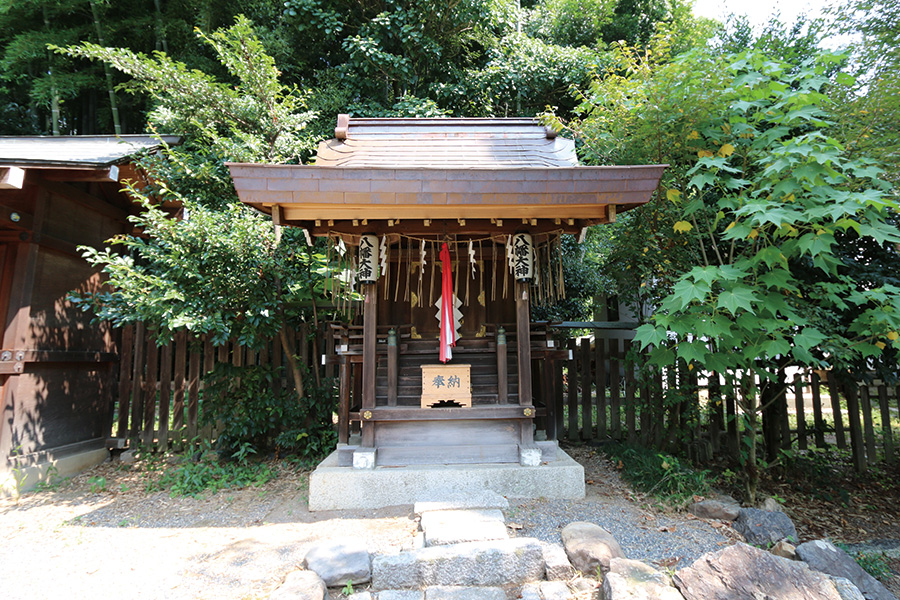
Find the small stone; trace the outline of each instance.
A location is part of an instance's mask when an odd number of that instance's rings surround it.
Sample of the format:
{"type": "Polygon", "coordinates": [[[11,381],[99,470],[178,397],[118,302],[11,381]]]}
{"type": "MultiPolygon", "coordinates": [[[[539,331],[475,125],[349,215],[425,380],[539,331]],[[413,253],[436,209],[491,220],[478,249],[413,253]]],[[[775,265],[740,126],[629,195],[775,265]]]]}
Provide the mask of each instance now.
{"type": "Polygon", "coordinates": [[[540,590],[540,584],[536,583],[529,583],[522,587],[519,597],[519,600],[542,600],[540,590]]]}
{"type": "Polygon", "coordinates": [[[368,591],[360,591],[346,596],[346,600],[373,600],[372,594],[368,591]]]}
{"type": "Polygon", "coordinates": [[[771,554],[792,560],[797,560],[796,549],[794,545],[784,540],[782,540],[775,544],[770,550],[771,554]]]}
{"type": "Polygon", "coordinates": [[[287,575],[283,583],[269,596],[269,600],[322,600],[326,597],[327,591],[325,584],[321,578],[314,572],[306,570],[300,570],[291,572],[287,575]]]}
{"type": "Polygon", "coordinates": [[[561,581],[546,581],[540,583],[540,590],[543,600],[568,600],[571,596],[571,591],[565,583],[561,581]]]}
{"type": "Polygon", "coordinates": [[[424,592],[417,590],[384,590],[377,593],[377,600],[424,600],[424,592]]]}
{"type": "Polygon", "coordinates": [[[119,456],[119,461],[125,464],[132,464],[136,461],[135,452],[134,448],[123,452],[119,456]]]}
{"type": "Polygon", "coordinates": [[[738,517],[733,523],[734,529],[743,535],[749,544],[763,547],[767,547],[781,540],[787,539],[796,542],[798,538],[795,526],[789,517],[783,512],[764,511],[750,508],[742,508],[738,517]]]}
{"type": "Polygon", "coordinates": [[[761,503],[759,508],[764,511],[777,512],[783,512],[783,506],[772,497],[768,497],[761,503]]]}
{"type": "Polygon", "coordinates": [[[371,566],[370,555],[363,544],[355,540],[346,540],[328,541],[315,546],[308,551],[303,561],[302,566],[317,573],[329,588],[343,586],[349,583],[356,584],[368,582],[371,578],[371,566]]]}
{"type": "Polygon", "coordinates": [[[573,522],[566,526],[561,533],[563,544],[567,555],[572,565],[582,573],[593,575],[599,567],[605,574],[609,569],[609,563],[612,558],[625,558],[624,553],[615,538],[607,531],[596,524],[585,522],[573,522]]]}
{"type": "Polygon", "coordinates": [[[736,504],[731,504],[717,500],[704,500],[690,504],[689,511],[697,517],[705,519],[714,519],[728,521],[733,521],[739,516],[740,510],[740,506],[736,504]]]}
{"type": "Polygon", "coordinates": [[[592,593],[599,587],[596,581],[588,578],[578,577],[570,582],[573,588],[580,593],[592,593]]]}
{"type": "Polygon", "coordinates": [[[856,561],[845,552],[825,540],[815,540],[798,545],[796,549],[798,557],[812,568],[837,578],[847,579],[855,585],[867,600],[896,600],[895,596],[880,582],[860,567],[856,561]]]}
{"type": "Polygon", "coordinates": [[[684,600],[680,592],[673,586],[669,577],[642,562],[628,559],[613,558],[610,563],[610,570],[606,575],[603,582],[603,596],[605,600],[684,600]]]}
{"type": "Polygon", "coordinates": [[[452,586],[434,586],[425,589],[425,600],[506,600],[506,593],[501,587],[474,587],[452,586]]]}
{"type": "Polygon", "coordinates": [[[566,581],[571,579],[576,575],[576,571],[570,562],[564,548],[558,544],[542,543],[542,549],[545,565],[545,576],[548,581],[566,581]]]}

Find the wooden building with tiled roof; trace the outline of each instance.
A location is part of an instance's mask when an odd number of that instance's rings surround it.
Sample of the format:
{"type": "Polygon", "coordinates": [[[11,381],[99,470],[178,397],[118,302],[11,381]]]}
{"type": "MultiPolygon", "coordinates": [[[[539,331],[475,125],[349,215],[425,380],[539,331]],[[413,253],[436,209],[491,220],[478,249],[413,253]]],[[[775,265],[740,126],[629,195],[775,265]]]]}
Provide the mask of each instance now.
{"type": "Polygon", "coordinates": [[[362,467],[474,463],[517,463],[533,466],[553,457],[556,415],[548,414],[546,364],[567,357],[531,318],[531,302],[549,303],[563,296],[560,235],[581,233],[588,226],[615,221],[616,215],[648,201],[658,184],[665,165],[593,167],[579,166],[573,141],[559,137],[532,119],[356,119],[341,115],[333,139],[321,143],[314,165],[229,164],[240,200],[270,214],[277,225],[293,225],[330,240],[334,260],[343,262],[355,285],[361,318],[335,327],[340,378],[340,463],[362,467]],[[535,423],[548,434],[549,442],[535,442],[535,423]],[[464,390],[447,388],[448,377],[460,377],[464,390]],[[447,361],[442,346],[458,336],[447,361]],[[361,424],[360,438],[350,437],[354,422],[361,424]]]}

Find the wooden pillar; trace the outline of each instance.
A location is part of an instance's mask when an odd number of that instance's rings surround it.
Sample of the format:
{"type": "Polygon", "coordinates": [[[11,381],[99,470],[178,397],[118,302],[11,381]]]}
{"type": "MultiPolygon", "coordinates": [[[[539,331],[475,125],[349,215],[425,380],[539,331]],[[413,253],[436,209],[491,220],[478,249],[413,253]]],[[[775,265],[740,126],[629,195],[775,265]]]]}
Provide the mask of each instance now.
{"type": "MultiPolygon", "coordinates": [[[[364,299],[363,320],[363,352],[362,375],[362,401],[361,411],[364,416],[365,410],[374,408],[376,399],[375,387],[376,383],[377,313],[377,284],[363,284],[364,299]]],[[[362,446],[368,448],[374,447],[374,423],[366,423],[363,415],[362,440],[362,446]]]]}
{"type": "Polygon", "coordinates": [[[389,332],[387,346],[387,404],[390,406],[396,406],[398,393],[399,363],[399,349],[396,330],[392,328],[389,332]]]}
{"type": "Polygon", "coordinates": [[[338,410],[338,442],[345,444],[349,442],[349,423],[350,401],[350,389],[351,381],[349,356],[342,354],[340,357],[339,405],[338,410]]]}
{"type": "Polygon", "coordinates": [[[508,403],[508,349],[507,342],[506,331],[502,326],[497,329],[496,343],[497,357],[498,397],[498,404],[504,404],[508,403]]]}
{"type": "MultiPolygon", "coordinates": [[[[519,385],[519,405],[532,405],[532,382],[531,359],[529,290],[527,283],[517,281],[515,285],[516,295],[517,349],[519,385]]],[[[520,444],[524,447],[529,447],[533,445],[533,432],[532,425],[533,419],[522,421],[520,444]]]]}

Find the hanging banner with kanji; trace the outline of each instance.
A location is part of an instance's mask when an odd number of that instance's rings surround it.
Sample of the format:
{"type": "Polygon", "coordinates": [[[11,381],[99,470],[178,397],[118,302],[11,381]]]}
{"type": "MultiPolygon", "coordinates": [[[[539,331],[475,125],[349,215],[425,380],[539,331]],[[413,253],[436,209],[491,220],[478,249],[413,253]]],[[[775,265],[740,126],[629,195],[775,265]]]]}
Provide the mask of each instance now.
{"type": "Polygon", "coordinates": [[[428,408],[440,403],[446,406],[454,406],[471,407],[471,377],[469,364],[455,364],[453,365],[422,365],[422,385],[421,408],[428,408]]]}

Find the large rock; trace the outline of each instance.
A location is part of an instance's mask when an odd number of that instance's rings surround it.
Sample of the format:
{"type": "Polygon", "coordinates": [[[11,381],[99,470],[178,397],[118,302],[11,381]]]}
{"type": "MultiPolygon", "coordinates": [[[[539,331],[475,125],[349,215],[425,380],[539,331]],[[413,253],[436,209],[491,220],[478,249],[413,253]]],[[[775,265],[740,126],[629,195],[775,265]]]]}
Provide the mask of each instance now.
{"type": "Polygon", "coordinates": [[[467,542],[505,539],[509,537],[502,512],[496,509],[473,509],[469,510],[451,510],[429,511],[422,514],[420,524],[424,534],[425,546],[446,545],[467,542]]]}
{"type": "Polygon", "coordinates": [[[860,567],[854,559],[842,550],[825,540],[816,540],[800,544],[796,549],[797,556],[814,569],[835,577],[844,578],[853,583],[867,600],[897,600],[895,596],[882,584],[860,567]]]}
{"type": "Polygon", "coordinates": [[[733,503],[712,499],[708,499],[693,503],[689,507],[689,511],[697,517],[705,519],[713,519],[729,521],[735,520],[739,515],[740,511],[740,507],[737,503],[733,503]]]}
{"type": "Polygon", "coordinates": [[[704,554],[690,566],[677,572],[674,577],[675,584],[687,600],[843,600],[833,580],[828,576],[811,569],[804,563],[775,556],[763,550],[740,543],[716,552],[704,554]]]}
{"type": "Polygon", "coordinates": [[[328,587],[344,586],[348,583],[357,584],[368,582],[371,578],[371,565],[370,556],[363,543],[353,540],[336,540],[317,545],[310,549],[307,553],[302,566],[317,573],[328,587]]]}
{"type": "Polygon", "coordinates": [[[608,600],[684,600],[682,596],[672,583],[668,576],[639,561],[619,558],[613,558],[610,562],[610,569],[603,580],[603,599],[608,600]]]}
{"type": "Polygon", "coordinates": [[[269,596],[269,600],[324,600],[327,594],[327,590],[324,582],[315,572],[298,570],[288,574],[280,587],[273,593],[269,596]]]}
{"type": "Polygon", "coordinates": [[[608,570],[611,558],[626,558],[619,544],[610,533],[598,525],[587,522],[573,522],[566,526],[561,533],[562,541],[567,555],[572,565],[581,572],[588,574],[594,574],[599,567],[604,574],[608,570]]]}
{"type": "Polygon", "coordinates": [[[737,518],[733,523],[733,528],[744,536],[749,544],[765,547],[772,545],[781,540],[787,539],[796,543],[798,538],[795,526],[789,517],[782,512],[763,511],[758,509],[742,508],[737,518]]]}
{"type": "Polygon", "coordinates": [[[479,586],[486,587],[525,583],[542,579],[544,572],[544,564],[540,542],[531,538],[515,538],[495,541],[462,543],[448,546],[437,546],[391,555],[379,555],[374,558],[372,566],[372,584],[375,590],[396,589],[414,589],[429,586],[479,586]]]}
{"type": "Polygon", "coordinates": [[[542,548],[545,565],[545,576],[548,581],[566,581],[572,578],[576,575],[576,571],[570,562],[564,548],[556,544],[542,543],[542,548]]]}

